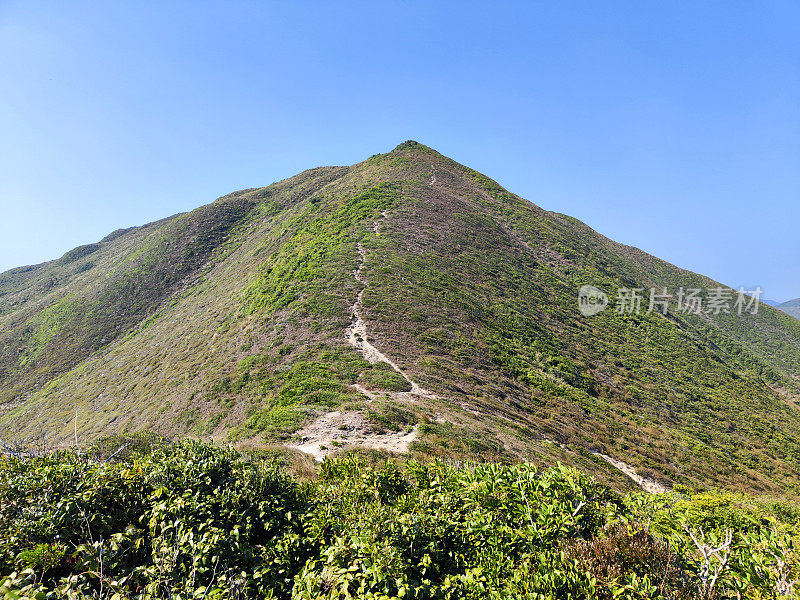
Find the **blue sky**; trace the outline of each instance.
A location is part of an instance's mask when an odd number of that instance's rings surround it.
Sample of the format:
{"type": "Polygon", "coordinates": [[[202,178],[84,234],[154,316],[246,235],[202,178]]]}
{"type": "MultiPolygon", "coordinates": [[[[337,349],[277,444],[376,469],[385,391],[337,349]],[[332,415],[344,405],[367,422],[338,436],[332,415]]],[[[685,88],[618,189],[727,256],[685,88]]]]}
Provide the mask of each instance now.
{"type": "Polygon", "coordinates": [[[769,298],[784,300],[800,296],[800,5],[796,2],[520,2],[516,3],[420,2],[49,2],[0,0],[0,270],[55,258],[76,245],[95,241],[116,228],[140,224],[202,205],[232,190],[265,185],[316,165],[353,163],[412,138],[480,171],[542,207],[576,216],[607,236],[732,285],[762,286],[769,298]]]}

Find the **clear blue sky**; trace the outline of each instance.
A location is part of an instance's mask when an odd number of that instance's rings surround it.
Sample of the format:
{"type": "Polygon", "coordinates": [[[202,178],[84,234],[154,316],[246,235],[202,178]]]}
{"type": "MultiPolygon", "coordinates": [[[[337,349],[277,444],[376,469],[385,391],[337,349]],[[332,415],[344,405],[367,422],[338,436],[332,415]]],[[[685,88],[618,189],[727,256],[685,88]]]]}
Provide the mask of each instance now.
{"type": "Polygon", "coordinates": [[[761,285],[769,298],[785,300],[800,294],[800,2],[520,2],[516,3],[416,2],[52,2],[0,0],[0,270],[55,258],[76,245],[96,241],[115,228],[140,224],[202,205],[231,190],[265,185],[315,165],[352,163],[411,138],[497,179],[502,185],[545,208],[573,215],[606,235],[732,285],[761,285]]]}

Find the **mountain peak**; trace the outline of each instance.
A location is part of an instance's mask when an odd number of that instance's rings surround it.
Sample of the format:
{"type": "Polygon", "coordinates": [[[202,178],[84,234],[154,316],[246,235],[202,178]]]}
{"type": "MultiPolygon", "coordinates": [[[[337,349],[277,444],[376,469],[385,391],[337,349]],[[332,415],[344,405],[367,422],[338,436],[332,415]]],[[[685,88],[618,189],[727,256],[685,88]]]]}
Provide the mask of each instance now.
{"type": "Polygon", "coordinates": [[[486,177],[411,139],[354,166],[312,169],[267,187],[238,191],[195,211],[109,236],[100,244],[83,246],[37,268],[0,274],[0,436],[49,434],[58,440],[75,439],[89,440],[106,433],[149,428],[171,435],[189,434],[244,443],[281,443],[319,456],[343,446],[360,445],[430,457],[576,464],[620,488],[629,485],[627,471],[660,483],[717,484],[764,491],[799,490],[800,416],[791,401],[800,394],[800,323],[764,306],[754,315],[641,312],[630,314],[610,310],[585,318],[578,310],[578,287],[592,284],[613,298],[620,288],[710,288],[719,284],[604,238],[577,220],[539,210],[486,177]]]}
{"type": "Polygon", "coordinates": [[[436,154],[440,154],[433,149],[421,143],[414,140],[408,140],[396,146],[389,154],[400,153],[413,153],[436,154]]]}

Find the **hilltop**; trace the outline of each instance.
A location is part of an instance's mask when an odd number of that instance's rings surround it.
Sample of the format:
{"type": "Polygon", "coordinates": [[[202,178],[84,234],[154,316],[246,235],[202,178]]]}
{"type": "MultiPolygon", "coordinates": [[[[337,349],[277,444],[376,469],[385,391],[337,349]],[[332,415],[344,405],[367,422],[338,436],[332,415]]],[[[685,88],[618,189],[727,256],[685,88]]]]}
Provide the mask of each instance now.
{"type": "Polygon", "coordinates": [[[618,488],[631,488],[630,472],[649,486],[716,486],[794,495],[799,493],[800,420],[795,402],[800,391],[800,321],[766,305],[753,314],[718,313],[618,314],[612,307],[588,318],[578,312],[577,293],[582,284],[595,286],[614,298],[617,288],[716,288],[720,284],[608,239],[572,217],[548,211],[503,189],[497,182],[412,140],[353,166],[315,168],[269,186],[232,193],[194,211],[110,235],[45,264],[11,270],[0,275],[0,437],[25,440],[45,431],[51,440],[66,444],[76,436],[88,441],[109,433],[150,429],[170,435],[232,441],[241,445],[285,444],[321,456],[351,443],[425,456],[575,465],[618,488]]]}

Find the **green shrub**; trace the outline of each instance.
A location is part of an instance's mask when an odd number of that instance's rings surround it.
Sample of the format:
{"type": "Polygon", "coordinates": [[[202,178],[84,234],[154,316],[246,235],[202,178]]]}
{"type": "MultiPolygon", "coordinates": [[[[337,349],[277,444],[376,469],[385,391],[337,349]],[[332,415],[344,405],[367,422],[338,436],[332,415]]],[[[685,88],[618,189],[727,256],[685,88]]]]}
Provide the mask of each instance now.
{"type": "Polygon", "coordinates": [[[241,453],[194,442],[152,444],[122,461],[97,462],[90,453],[62,452],[36,458],[0,458],[0,597],[13,598],[283,598],[287,599],[400,598],[431,599],[580,598],[775,598],[782,583],[799,577],[793,537],[797,534],[796,511],[783,502],[717,493],[692,496],[635,494],[623,498],[575,469],[559,465],[543,471],[531,465],[466,464],[458,467],[438,462],[397,461],[376,453],[353,452],[323,461],[317,479],[295,484],[277,465],[288,464],[285,450],[241,453]],[[701,563],[688,531],[713,544],[723,530],[732,532],[728,560],[713,590],[699,576],[701,563]]]}
{"type": "Polygon", "coordinates": [[[391,391],[404,392],[410,391],[412,387],[410,383],[399,373],[390,368],[387,370],[379,367],[387,363],[377,363],[371,370],[365,371],[364,375],[360,380],[372,389],[391,391]]]}
{"type": "Polygon", "coordinates": [[[306,414],[292,407],[286,406],[279,406],[268,410],[257,413],[250,418],[246,423],[246,427],[251,431],[264,433],[269,438],[287,439],[293,433],[299,429],[306,418],[306,414]]]}

